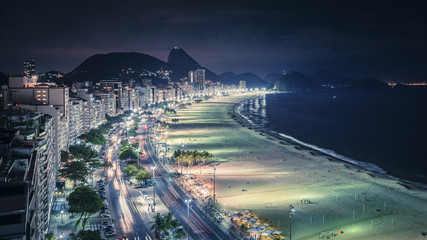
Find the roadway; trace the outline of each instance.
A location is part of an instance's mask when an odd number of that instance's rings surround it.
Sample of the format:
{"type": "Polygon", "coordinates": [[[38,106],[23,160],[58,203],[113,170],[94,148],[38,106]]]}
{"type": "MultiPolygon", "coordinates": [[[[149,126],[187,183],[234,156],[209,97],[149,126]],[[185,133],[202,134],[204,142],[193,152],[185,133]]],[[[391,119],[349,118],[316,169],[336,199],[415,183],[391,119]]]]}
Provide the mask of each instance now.
{"type": "MultiPolygon", "coordinates": [[[[140,197],[138,192],[127,186],[124,181],[117,156],[117,153],[119,149],[117,143],[112,143],[110,147],[112,149],[111,156],[111,160],[113,167],[107,170],[108,188],[107,197],[109,201],[109,209],[112,216],[117,233],[112,239],[125,235],[128,239],[135,240],[148,240],[152,238],[146,224],[150,222],[151,220],[148,214],[143,215],[143,209],[142,205],[138,200],[140,197]]],[[[119,138],[118,142],[120,142],[119,138]]]]}
{"type": "MultiPolygon", "coordinates": [[[[113,165],[107,172],[108,185],[107,192],[107,196],[109,204],[109,209],[113,219],[117,234],[109,239],[115,239],[125,235],[131,240],[146,240],[155,239],[153,232],[149,230],[154,221],[152,215],[156,213],[149,212],[148,204],[142,199],[141,190],[148,191],[148,189],[142,189],[135,186],[130,186],[125,183],[120,166],[117,153],[119,149],[120,136],[115,142],[110,141],[108,149],[112,149],[111,154],[111,161],[113,165]]],[[[173,182],[169,181],[169,176],[161,164],[160,164],[150,140],[149,131],[152,126],[147,124],[147,128],[139,128],[143,131],[138,131],[141,149],[144,153],[143,166],[152,173],[151,167],[155,166],[155,174],[156,207],[158,211],[161,207],[164,212],[171,211],[175,217],[183,227],[186,232],[188,228],[187,219],[187,204],[185,200],[190,198],[173,182]]],[[[230,239],[230,237],[220,230],[218,226],[191,202],[190,205],[190,229],[189,233],[190,239],[198,240],[215,239],[230,239]]]]}
{"type": "MultiPolygon", "coordinates": [[[[155,166],[156,197],[156,201],[161,200],[169,209],[173,213],[175,217],[183,226],[186,231],[188,226],[187,221],[187,204],[185,200],[190,198],[173,182],[169,181],[169,177],[168,174],[159,162],[152,144],[150,140],[149,129],[151,126],[147,129],[143,129],[141,141],[140,147],[142,145],[145,155],[145,161],[148,161],[149,167],[146,169],[151,169],[151,167],[155,166]]],[[[190,202],[190,238],[195,240],[202,239],[230,239],[230,237],[220,230],[218,226],[197,207],[190,202]]]]}

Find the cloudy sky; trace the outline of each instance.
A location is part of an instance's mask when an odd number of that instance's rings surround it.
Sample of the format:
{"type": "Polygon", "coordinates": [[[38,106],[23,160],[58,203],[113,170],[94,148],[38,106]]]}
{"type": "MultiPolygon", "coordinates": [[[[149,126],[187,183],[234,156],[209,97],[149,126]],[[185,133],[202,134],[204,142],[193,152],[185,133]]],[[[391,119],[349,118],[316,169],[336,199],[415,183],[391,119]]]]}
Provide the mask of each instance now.
{"type": "Polygon", "coordinates": [[[98,1],[33,1],[0,1],[0,71],[7,73],[21,73],[24,59],[36,59],[38,71],[59,70],[65,72],[71,71],[86,58],[94,54],[122,51],[147,53],[165,61],[172,46],[179,46],[185,50],[202,65],[218,73],[232,71],[236,73],[253,72],[262,77],[269,73],[295,70],[311,74],[323,69],[356,78],[377,77],[387,81],[396,81],[420,79],[427,80],[427,8],[423,1],[289,1],[282,0],[272,1],[221,1],[146,0],[98,1]]]}

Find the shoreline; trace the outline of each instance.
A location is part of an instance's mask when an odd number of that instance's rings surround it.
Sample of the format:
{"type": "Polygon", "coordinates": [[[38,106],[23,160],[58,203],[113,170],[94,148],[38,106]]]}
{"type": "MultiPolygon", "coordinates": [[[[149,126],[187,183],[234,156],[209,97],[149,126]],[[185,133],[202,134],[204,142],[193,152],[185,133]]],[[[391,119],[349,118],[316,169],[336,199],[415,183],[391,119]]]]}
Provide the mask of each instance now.
{"type": "MultiPolygon", "coordinates": [[[[193,105],[186,109],[179,110],[176,116],[180,121],[170,126],[168,143],[172,152],[177,149],[186,150],[206,150],[221,160],[216,171],[216,184],[217,206],[231,211],[248,209],[280,230],[288,237],[289,227],[288,207],[291,203],[296,209],[292,226],[292,237],[296,239],[316,239],[324,232],[343,230],[345,234],[339,235],[339,239],[416,239],[421,231],[427,231],[423,218],[427,213],[425,206],[427,199],[426,191],[416,188],[409,189],[401,183],[363,169],[355,165],[314,152],[310,150],[243,126],[233,118],[233,111],[236,104],[246,99],[256,97],[255,93],[246,95],[224,97],[193,105]],[[310,200],[309,205],[302,200],[310,200]]],[[[193,167],[192,174],[212,185],[213,169],[211,164],[200,167],[193,167]]]]}
{"type": "MultiPolygon", "coordinates": [[[[354,166],[373,173],[382,175],[392,180],[398,181],[403,186],[409,189],[413,187],[421,188],[427,190],[427,184],[419,182],[408,180],[389,174],[379,166],[375,164],[363,161],[359,161],[343,155],[337,153],[331,149],[327,149],[317,146],[313,144],[304,142],[296,138],[286,134],[278,132],[264,126],[258,126],[250,120],[248,116],[237,109],[246,104],[244,103],[254,99],[259,99],[262,97],[260,95],[250,98],[246,99],[239,102],[234,105],[234,116],[238,117],[242,121],[241,125],[248,128],[261,133],[267,134],[281,141],[285,141],[291,144],[296,145],[302,149],[313,151],[317,153],[331,158],[336,161],[340,161],[346,163],[348,163],[354,166]]],[[[266,94],[283,94],[281,91],[276,93],[263,93],[266,94]]]]}

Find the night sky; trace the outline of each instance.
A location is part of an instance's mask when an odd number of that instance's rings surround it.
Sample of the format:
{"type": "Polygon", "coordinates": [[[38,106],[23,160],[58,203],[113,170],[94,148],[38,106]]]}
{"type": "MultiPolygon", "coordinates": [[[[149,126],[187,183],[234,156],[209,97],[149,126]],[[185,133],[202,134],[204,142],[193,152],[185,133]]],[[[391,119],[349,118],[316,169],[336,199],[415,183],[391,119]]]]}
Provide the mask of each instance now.
{"type": "Polygon", "coordinates": [[[181,47],[201,64],[217,73],[232,71],[236,73],[252,72],[263,78],[269,73],[296,70],[308,74],[324,69],[354,78],[377,77],[385,81],[427,80],[427,8],[423,1],[291,1],[203,1],[164,1],[160,0],[118,1],[45,1],[0,1],[0,71],[7,73],[21,73],[23,59],[36,59],[37,72],[53,70],[68,72],[72,70],[85,59],[93,54],[120,51],[147,53],[165,61],[171,48],[175,46],[181,47]]]}

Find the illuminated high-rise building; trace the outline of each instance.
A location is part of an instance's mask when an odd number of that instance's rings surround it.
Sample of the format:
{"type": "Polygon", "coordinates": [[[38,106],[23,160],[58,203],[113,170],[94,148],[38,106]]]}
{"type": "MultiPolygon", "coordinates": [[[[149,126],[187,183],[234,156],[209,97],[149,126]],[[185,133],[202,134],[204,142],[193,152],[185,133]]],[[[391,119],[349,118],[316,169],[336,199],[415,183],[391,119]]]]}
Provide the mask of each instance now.
{"type": "Polygon", "coordinates": [[[25,60],[23,64],[23,70],[24,76],[30,78],[35,75],[36,75],[35,68],[35,60],[25,60]]]}
{"type": "Polygon", "coordinates": [[[187,79],[189,83],[193,83],[194,81],[194,72],[193,71],[189,71],[188,74],[188,79],[187,79]]]}
{"type": "Polygon", "coordinates": [[[198,83],[200,88],[200,90],[204,90],[206,88],[205,77],[205,69],[198,69],[194,71],[194,82],[198,83]]]}
{"type": "Polygon", "coordinates": [[[239,89],[244,91],[245,89],[246,91],[246,81],[242,80],[240,80],[239,83],[239,89]]]}

